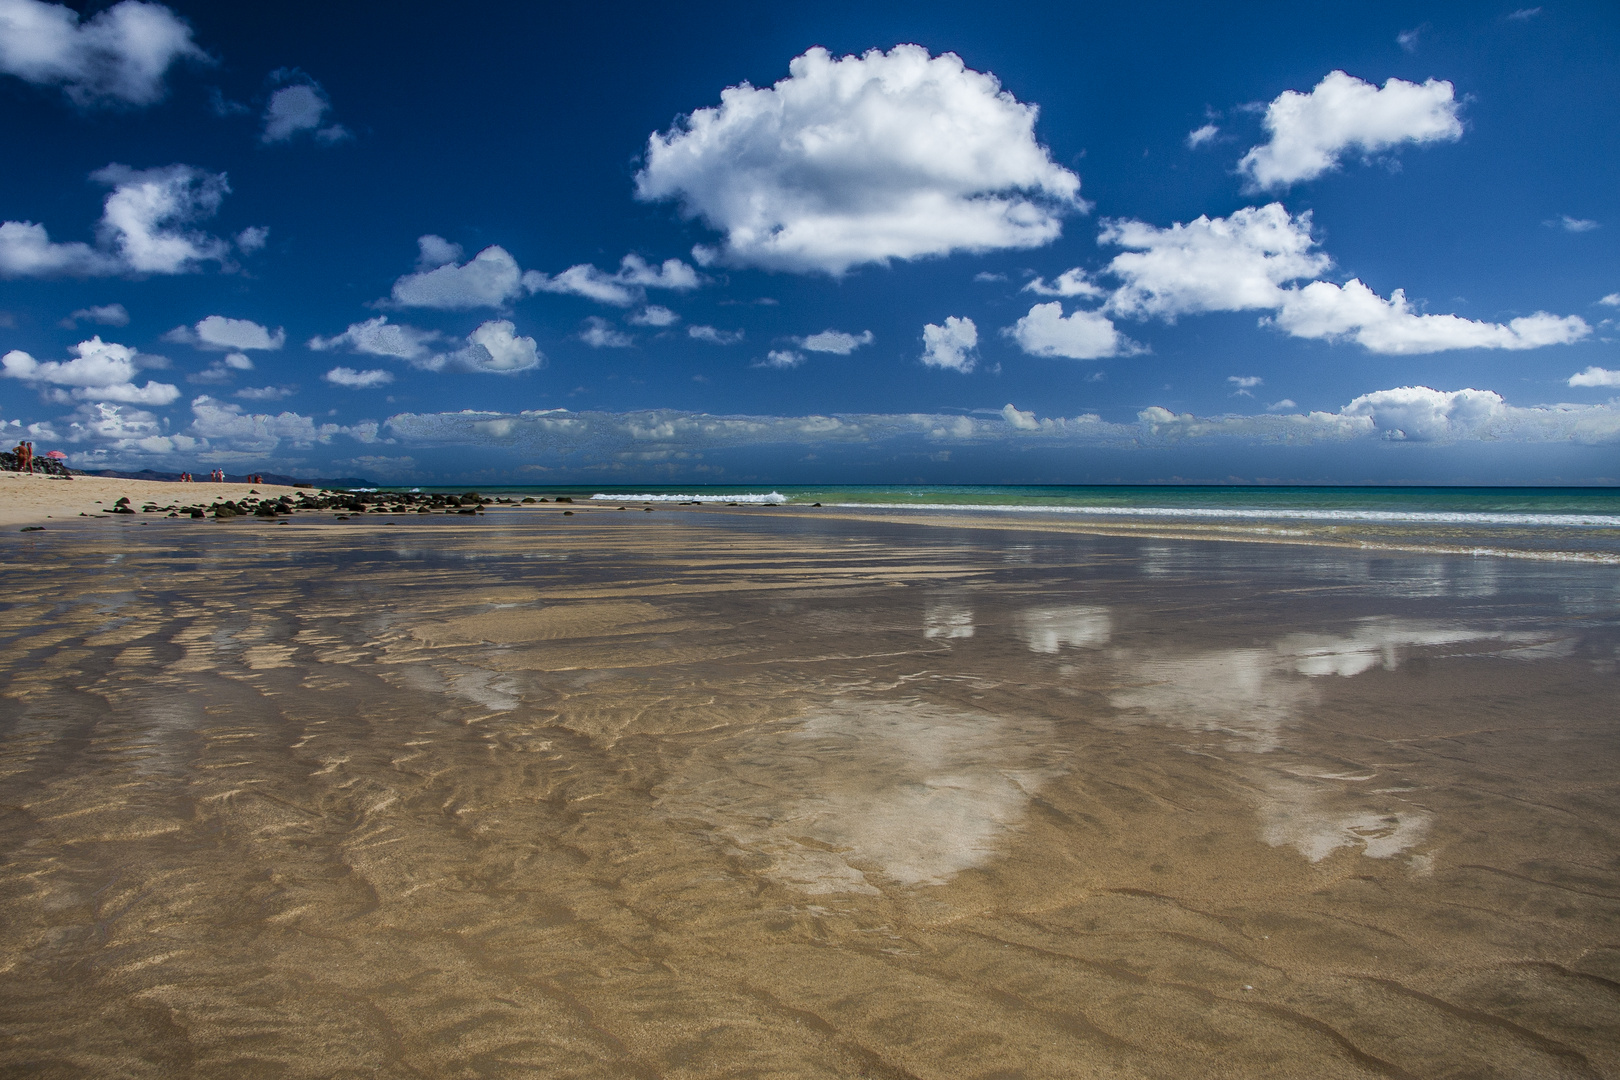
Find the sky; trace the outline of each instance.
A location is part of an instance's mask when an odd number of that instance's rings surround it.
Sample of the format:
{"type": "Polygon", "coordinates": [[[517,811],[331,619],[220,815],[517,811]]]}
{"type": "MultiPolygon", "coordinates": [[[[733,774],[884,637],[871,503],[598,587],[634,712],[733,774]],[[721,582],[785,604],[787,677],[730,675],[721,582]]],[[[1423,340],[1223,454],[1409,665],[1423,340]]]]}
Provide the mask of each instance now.
{"type": "Polygon", "coordinates": [[[0,0],[0,123],[11,152],[0,176],[0,440],[64,451],[74,467],[361,477],[392,484],[1279,483],[1620,484],[1620,10],[1612,3],[1193,4],[711,3],[692,5],[54,3],[0,0]]]}

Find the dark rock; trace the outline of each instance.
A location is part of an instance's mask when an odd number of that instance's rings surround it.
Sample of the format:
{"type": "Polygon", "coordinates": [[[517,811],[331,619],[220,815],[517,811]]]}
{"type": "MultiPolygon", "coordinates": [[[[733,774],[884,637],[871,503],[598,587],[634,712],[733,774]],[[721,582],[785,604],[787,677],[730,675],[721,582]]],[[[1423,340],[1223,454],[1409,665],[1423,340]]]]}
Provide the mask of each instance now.
{"type": "Polygon", "coordinates": [[[560,496],[555,498],[555,502],[560,503],[572,503],[573,501],[572,497],[566,497],[560,496]]]}
{"type": "Polygon", "coordinates": [[[573,516],[574,512],[570,510],[566,510],[563,512],[563,516],[573,516]]]}
{"type": "Polygon", "coordinates": [[[20,529],[21,532],[25,532],[44,531],[44,526],[27,526],[20,529]]]}

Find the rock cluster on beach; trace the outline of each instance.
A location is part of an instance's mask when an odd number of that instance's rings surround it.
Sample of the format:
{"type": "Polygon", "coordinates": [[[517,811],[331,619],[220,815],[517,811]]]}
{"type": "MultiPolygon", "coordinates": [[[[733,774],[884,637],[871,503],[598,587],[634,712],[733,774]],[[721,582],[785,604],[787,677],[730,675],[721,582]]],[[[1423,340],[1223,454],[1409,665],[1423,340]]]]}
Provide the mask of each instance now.
{"type": "MultiPolygon", "coordinates": [[[[178,500],[165,504],[150,500],[140,507],[140,513],[159,513],[174,517],[227,519],[246,516],[269,518],[311,511],[339,512],[339,516],[369,513],[436,513],[475,515],[486,505],[514,505],[548,501],[531,498],[518,499],[485,497],[476,492],[459,494],[409,492],[343,492],[324,490],[317,492],[299,491],[295,494],[258,498],[255,493],[236,499],[188,502],[178,500]]],[[[116,514],[132,514],[136,512],[126,496],[102,512],[116,514]]],[[[558,497],[556,502],[572,502],[568,497],[558,497]]]]}
{"type": "MultiPolygon", "coordinates": [[[[67,478],[71,478],[73,473],[61,460],[44,455],[33,457],[32,463],[33,473],[39,475],[67,478]]],[[[0,470],[18,472],[17,455],[9,451],[0,451],[0,470]]]]}

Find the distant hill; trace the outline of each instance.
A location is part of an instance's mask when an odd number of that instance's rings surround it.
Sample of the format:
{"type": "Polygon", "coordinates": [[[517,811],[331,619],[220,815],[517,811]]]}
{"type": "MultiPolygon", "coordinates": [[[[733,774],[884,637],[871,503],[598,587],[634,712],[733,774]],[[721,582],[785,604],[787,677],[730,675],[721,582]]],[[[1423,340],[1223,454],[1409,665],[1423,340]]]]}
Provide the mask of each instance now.
{"type": "MultiPolygon", "coordinates": [[[[353,488],[376,487],[380,485],[365,478],[349,477],[306,479],[271,473],[257,473],[265,485],[291,486],[297,484],[312,484],[317,487],[330,488],[353,488]]],[[[77,475],[166,482],[179,482],[182,474],[177,472],[164,472],[148,469],[137,471],[103,470],[72,470],[77,475]]],[[[226,482],[239,484],[252,482],[249,474],[228,474],[224,475],[226,482]]],[[[195,483],[207,483],[204,474],[194,473],[195,483]]]]}

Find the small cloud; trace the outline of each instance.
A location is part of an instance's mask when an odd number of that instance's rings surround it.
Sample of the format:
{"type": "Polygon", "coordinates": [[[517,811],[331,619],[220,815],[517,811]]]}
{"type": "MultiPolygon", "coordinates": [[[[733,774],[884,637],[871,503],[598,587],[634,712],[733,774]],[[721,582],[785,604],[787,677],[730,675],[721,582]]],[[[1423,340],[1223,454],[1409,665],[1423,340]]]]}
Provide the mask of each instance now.
{"type": "Polygon", "coordinates": [[[234,372],[252,370],[254,366],[252,360],[244,353],[236,352],[214,361],[208,368],[187,377],[188,382],[206,384],[218,384],[231,382],[234,377],[234,372]]]}
{"type": "Polygon", "coordinates": [[[1197,149],[1216,140],[1219,134],[1219,127],[1212,123],[1208,123],[1188,133],[1186,140],[1186,144],[1189,149],[1197,149]]]}
{"type": "Polygon", "coordinates": [[[630,348],[634,343],[632,337],[614,328],[606,320],[592,316],[585,321],[585,327],[578,336],[581,341],[594,348],[630,348]]]}
{"type": "Polygon", "coordinates": [[[1396,40],[1402,50],[1409,53],[1415,53],[1420,35],[1429,27],[1426,23],[1415,28],[1403,31],[1397,34],[1396,40]]]}
{"type": "Polygon", "coordinates": [[[951,316],[945,319],[942,325],[926,324],[923,330],[924,351],[920,358],[925,366],[942,368],[968,374],[974,369],[977,359],[975,354],[978,341],[976,324],[971,318],[951,316]]]}
{"type": "Polygon", "coordinates": [[[428,234],[418,237],[419,253],[417,264],[418,270],[425,271],[461,261],[464,251],[460,244],[454,243],[434,234],[428,234]]]}
{"type": "Polygon", "coordinates": [[[240,231],[235,238],[236,246],[245,254],[249,254],[265,248],[270,230],[268,226],[250,226],[240,231]]]}
{"type": "Polygon", "coordinates": [[[1506,18],[1510,20],[1523,22],[1535,17],[1543,11],[1542,7],[1539,6],[1531,8],[1524,8],[1518,9],[1508,14],[1506,18]]]}
{"type": "Polygon", "coordinates": [[[805,359],[803,355],[791,350],[772,350],[767,355],[766,359],[755,366],[781,369],[792,369],[803,363],[805,359]]]}
{"type": "Polygon", "coordinates": [[[799,346],[812,352],[829,353],[839,355],[849,355],[858,348],[872,343],[875,339],[871,330],[864,330],[859,334],[855,334],[829,329],[816,334],[794,339],[799,346]]]}
{"type": "Polygon", "coordinates": [[[1620,371],[1609,370],[1595,366],[1589,366],[1585,371],[1572,376],[1568,380],[1568,385],[1572,387],[1620,387],[1620,371]]]}
{"type": "Polygon", "coordinates": [[[1262,384],[1263,378],[1255,376],[1228,376],[1227,381],[1235,387],[1233,396],[1240,396],[1253,397],[1252,389],[1262,384]]]}
{"type": "Polygon", "coordinates": [[[273,332],[266,327],[249,320],[212,315],[201,320],[193,327],[179,326],[163,335],[163,340],[192,346],[201,349],[225,351],[262,350],[279,350],[285,344],[285,331],[279,327],[273,332]]]}
{"type": "Polygon", "coordinates": [[[295,69],[281,69],[270,75],[273,82],[294,84],[283,86],[271,93],[264,116],[264,127],[259,140],[265,144],[288,142],[302,132],[311,132],[316,140],[329,145],[352,137],[348,130],[338,123],[322,124],[332,107],[325,91],[314,79],[295,69]]]}
{"type": "Polygon", "coordinates": [[[704,325],[693,325],[688,328],[688,335],[693,339],[719,345],[728,345],[735,344],[743,340],[744,334],[743,330],[728,331],[720,330],[712,326],[704,325]]]}
{"type": "Polygon", "coordinates": [[[235,392],[232,396],[249,401],[271,401],[283,399],[295,393],[295,388],[289,387],[266,386],[257,388],[243,388],[235,392]]]}
{"type": "Polygon", "coordinates": [[[1268,406],[1268,411],[1275,412],[1298,408],[1297,403],[1291,399],[1284,398],[1268,406]]]}
{"type": "Polygon", "coordinates": [[[129,314],[122,304],[115,303],[107,305],[93,306],[76,310],[69,316],[60,321],[59,325],[70,330],[81,320],[109,326],[126,326],[130,320],[129,314]]]}
{"type": "Polygon", "coordinates": [[[618,272],[610,274],[590,264],[575,265],[552,277],[532,270],[523,276],[523,283],[530,293],[541,291],[575,295],[613,306],[626,307],[643,302],[648,287],[682,292],[698,288],[704,280],[689,266],[677,259],[667,259],[660,265],[649,264],[641,257],[632,253],[623,258],[618,272]]]}
{"type": "Polygon", "coordinates": [[[1006,282],[1008,279],[1007,274],[987,272],[980,272],[975,274],[972,280],[978,283],[993,283],[1006,282]]]}
{"type": "Polygon", "coordinates": [[[1616,292],[1607,295],[1601,298],[1598,302],[1609,306],[1620,307],[1620,292],[1616,292]]]}
{"type": "Polygon", "coordinates": [[[326,372],[323,378],[332,384],[352,389],[370,389],[391,383],[394,379],[392,372],[384,369],[358,370],[342,366],[338,366],[326,372]]]}
{"type": "Polygon", "coordinates": [[[1048,284],[1042,277],[1037,277],[1024,286],[1022,291],[1030,292],[1043,296],[1072,298],[1077,297],[1093,299],[1102,297],[1106,292],[1091,281],[1083,268],[1073,268],[1061,273],[1054,283],[1048,284]]]}
{"type": "Polygon", "coordinates": [[[1599,222],[1589,219],[1579,219],[1566,215],[1562,215],[1558,218],[1545,220],[1542,224],[1549,228],[1560,229],[1572,233],[1581,233],[1595,230],[1601,227],[1599,222]]]}
{"type": "Polygon", "coordinates": [[[1038,430],[1040,426],[1033,411],[1020,411],[1011,403],[1007,403],[1001,411],[1002,418],[1015,430],[1038,430]]]}
{"type": "Polygon", "coordinates": [[[253,111],[249,105],[227,99],[218,87],[208,87],[209,110],[217,117],[224,118],[241,115],[245,115],[253,111]]]}
{"type": "Polygon", "coordinates": [[[639,312],[627,316],[625,320],[633,325],[645,326],[659,328],[670,326],[680,321],[680,316],[669,308],[658,305],[649,305],[639,312]]]}

